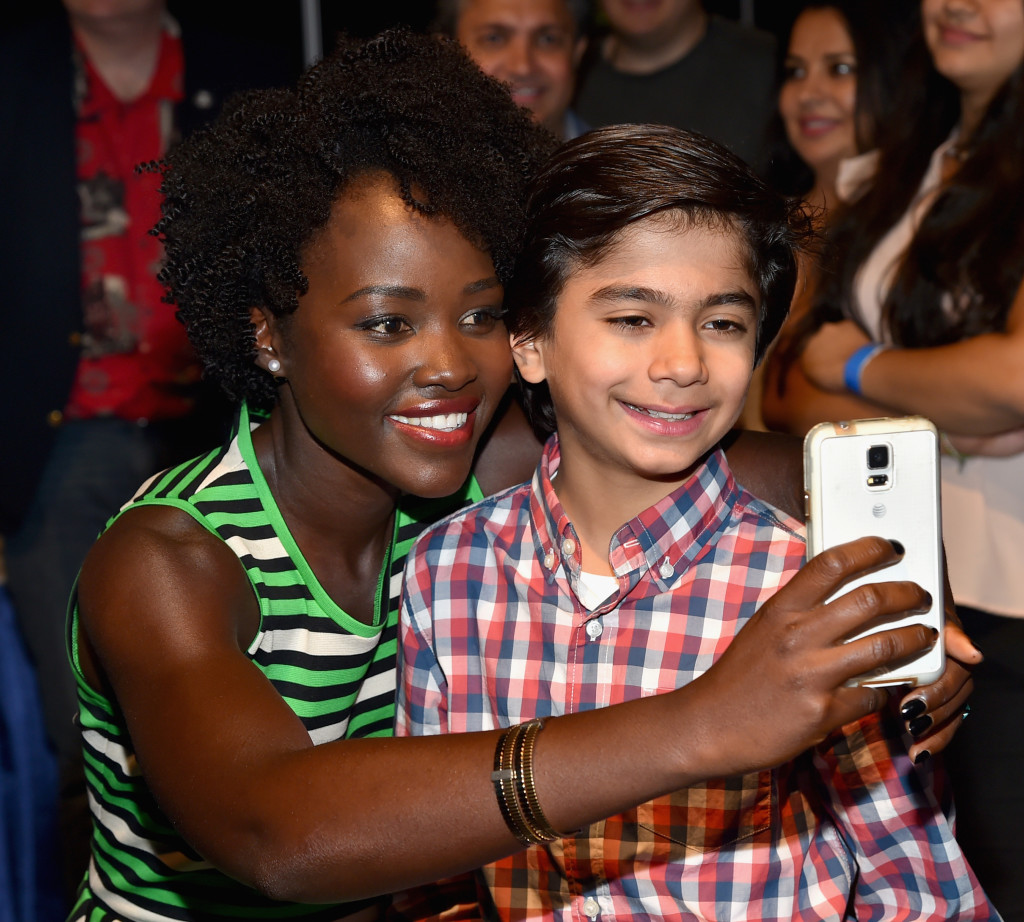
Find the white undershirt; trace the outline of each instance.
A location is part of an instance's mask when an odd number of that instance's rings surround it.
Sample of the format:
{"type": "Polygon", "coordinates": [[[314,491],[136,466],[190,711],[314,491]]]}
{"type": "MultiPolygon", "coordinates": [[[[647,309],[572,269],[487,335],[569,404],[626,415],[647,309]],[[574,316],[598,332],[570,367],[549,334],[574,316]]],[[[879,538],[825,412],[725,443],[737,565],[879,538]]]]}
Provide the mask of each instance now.
{"type": "Polygon", "coordinates": [[[592,573],[581,570],[578,577],[577,586],[577,595],[584,606],[589,610],[593,610],[597,608],[618,590],[618,579],[614,576],[592,573]]]}

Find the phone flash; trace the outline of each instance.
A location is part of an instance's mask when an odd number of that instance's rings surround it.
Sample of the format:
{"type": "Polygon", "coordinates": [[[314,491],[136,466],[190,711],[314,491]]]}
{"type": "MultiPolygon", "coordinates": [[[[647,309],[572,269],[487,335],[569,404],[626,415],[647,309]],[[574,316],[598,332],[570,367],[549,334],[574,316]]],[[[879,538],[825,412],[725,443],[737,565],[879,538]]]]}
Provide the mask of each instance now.
{"type": "Polygon", "coordinates": [[[869,487],[880,487],[885,486],[888,482],[888,475],[882,474],[868,476],[867,483],[869,487]]]}

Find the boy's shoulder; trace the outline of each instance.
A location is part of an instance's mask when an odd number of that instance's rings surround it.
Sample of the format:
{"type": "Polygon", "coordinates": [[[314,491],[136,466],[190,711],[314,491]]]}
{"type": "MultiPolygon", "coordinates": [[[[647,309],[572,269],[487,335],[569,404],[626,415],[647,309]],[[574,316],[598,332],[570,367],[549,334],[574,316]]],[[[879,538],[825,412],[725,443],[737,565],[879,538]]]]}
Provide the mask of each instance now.
{"type": "Polygon", "coordinates": [[[423,532],[412,548],[410,557],[429,553],[433,549],[454,549],[465,544],[489,544],[500,537],[513,537],[521,532],[529,517],[532,481],[527,481],[470,504],[438,520],[423,532]]]}
{"type": "Polygon", "coordinates": [[[804,523],[798,520],[783,510],[758,497],[737,482],[737,498],[735,509],[738,516],[746,517],[763,525],[776,528],[786,533],[794,539],[802,543],[806,543],[806,529],[804,523]]]}

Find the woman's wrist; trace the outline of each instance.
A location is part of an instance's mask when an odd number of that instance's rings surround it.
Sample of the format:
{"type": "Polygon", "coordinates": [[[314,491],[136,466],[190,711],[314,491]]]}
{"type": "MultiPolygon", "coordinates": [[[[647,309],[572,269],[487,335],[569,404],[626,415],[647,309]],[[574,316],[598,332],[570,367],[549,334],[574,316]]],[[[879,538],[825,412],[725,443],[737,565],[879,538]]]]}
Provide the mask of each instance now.
{"type": "Polygon", "coordinates": [[[885,351],[888,347],[882,344],[872,342],[860,347],[851,354],[844,365],[843,377],[846,388],[849,392],[859,397],[863,397],[862,380],[864,369],[880,352],[885,351]]]}

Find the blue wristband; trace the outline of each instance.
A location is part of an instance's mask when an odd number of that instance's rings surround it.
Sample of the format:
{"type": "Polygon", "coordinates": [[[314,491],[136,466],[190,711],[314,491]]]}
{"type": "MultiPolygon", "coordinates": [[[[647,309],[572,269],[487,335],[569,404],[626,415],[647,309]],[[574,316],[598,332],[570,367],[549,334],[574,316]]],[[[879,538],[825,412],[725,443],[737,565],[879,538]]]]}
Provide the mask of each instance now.
{"type": "Polygon", "coordinates": [[[861,379],[865,366],[880,352],[886,349],[884,345],[876,343],[868,343],[855,351],[846,362],[844,368],[844,382],[848,391],[858,396],[862,396],[861,379]]]}

